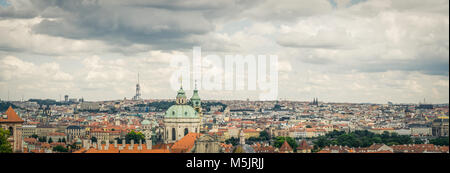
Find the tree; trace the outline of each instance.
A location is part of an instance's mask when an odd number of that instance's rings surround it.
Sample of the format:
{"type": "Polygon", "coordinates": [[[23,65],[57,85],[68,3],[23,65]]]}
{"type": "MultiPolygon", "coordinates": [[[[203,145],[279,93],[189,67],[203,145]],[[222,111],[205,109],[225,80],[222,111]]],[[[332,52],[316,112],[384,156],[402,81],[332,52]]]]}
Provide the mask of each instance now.
{"type": "Polygon", "coordinates": [[[342,131],[335,131],[328,133],[324,136],[317,137],[317,140],[313,141],[314,145],[318,147],[318,149],[331,145],[335,145],[353,147],[368,147],[375,143],[383,143],[387,145],[394,145],[411,144],[415,142],[410,136],[406,135],[400,135],[396,133],[390,133],[387,131],[385,131],[381,134],[377,134],[370,132],[366,130],[357,130],[357,131],[346,133],[342,131]]]}
{"type": "Polygon", "coordinates": [[[144,141],[145,139],[145,135],[140,132],[135,132],[133,129],[132,131],[128,133],[125,137],[125,139],[127,143],[131,143],[131,140],[134,140],[135,143],[137,143],[141,140],[144,141]]]}
{"type": "Polygon", "coordinates": [[[449,146],[449,137],[438,137],[440,138],[432,139],[431,138],[430,143],[435,145],[444,146],[449,146]]]}
{"type": "Polygon", "coordinates": [[[232,137],[226,140],[225,141],[226,144],[233,144],[231,145],[235,146],[239,144],[239,139],[237,138],[232,137]]]}
{"type": "Polygon", "coordinates": [[[326,146],[330,145],[330,143],[328,139],[326,138],[328,137],[323,136],[319,136],[317,140],[315,141],[313,141],[314,146],[316,146],[320,148],[322,148],[326,146]]]}
{"type": "Polygon", "coordinates": [[[51,137],[49,137],[48,143],[53,143],[53,141],[51,137]]]}
{"type": "Polygon", "coordinates": [[[294,139],[290,137],[286,137],[280,136],[276,138],[274,145],[275,147],[280,148],[286,139],[287,141],[287,142],[291,147],[291,149],[292,147],[295,153],[296,151],[296,147],[297,149],[298,145],[294,139]]]}
{"type": "Polygon", "coordinates": [[[12,153],[12,148],[11,144],[7,141],[7,139],[10,135],[10,132],[7,130],[3,130],[1,127],[0,129],[0,153],[12,153]]]}
{"type": "Polygon", "coordinates": [[[122,144],[122,139],[121,139],[117,137],[113,139],[119,141],[116,143],[121,144],[122,144]]]}
{"type": "Polygon", "coordinates": [[[38,139],[38,135],[36,134],[31,135],[32,138],[38,139]]]}
{"type": "Polygon", "coordinates": [[[53,150],[53,151],[58,152],[68,152],[68,149],[60,145],[58,145],[54,147],[53,150]]]}
{"type": "Polygon", "coordinates": [[[64,138],[62,138],[61,142],[66,143],[66,139],[64,138]]]}
{"type": "Polygon", "coordinates": [[[92,143],[97,142],[97,138],[95,137],[91,137],[91,141],[92,143]]]}
{"type": "Polygon", "coordinates": [[[270,136],[267,131],[261,131],[259,135],[259,138],[262,140],[266,141],[270,139],[270,136]]]}
{"type": "Polygon", "coordinates": [[[414,142],[414,144],[424,144],[424,141],[420,139],[415,139],[414,142]]]}

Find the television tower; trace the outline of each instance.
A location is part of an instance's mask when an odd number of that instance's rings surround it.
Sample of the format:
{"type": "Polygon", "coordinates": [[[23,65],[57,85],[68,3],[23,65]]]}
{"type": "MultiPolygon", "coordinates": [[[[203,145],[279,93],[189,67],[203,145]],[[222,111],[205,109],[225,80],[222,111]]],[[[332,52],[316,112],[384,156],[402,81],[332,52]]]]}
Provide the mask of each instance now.
{"type": "Polygon", "coordinates": [[[136,94],[133,98],[133,100],[141,100],[140,86],[139,81],[140,83],[139,78],[139,72],[138,74],[138,80],[136,86],[136,94]]]}

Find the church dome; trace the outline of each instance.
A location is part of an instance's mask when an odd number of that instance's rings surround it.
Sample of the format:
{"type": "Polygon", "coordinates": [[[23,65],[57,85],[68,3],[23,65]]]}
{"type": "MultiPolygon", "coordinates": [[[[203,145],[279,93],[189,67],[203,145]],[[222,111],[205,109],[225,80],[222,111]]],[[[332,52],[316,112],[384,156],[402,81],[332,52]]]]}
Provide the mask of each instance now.
{"type": "Polygon", "coordinates": [[[143,120],[141,123],[141,125],[150,125],[152,123],[148,120],[143,120]]]}
{"type": "Polygon", "coordinates": [[[188,105],[173,105],[167,110],[165,114],[165,118],[199,118],[199,116],[192,106],[188,105]]]}
{"type": "Polygon", "coordinates": [[[194,90],[193,95],[191,98],[191,100],[200,100],[199,93],[198,95],[198,90],[194,90]]]}
{"type": "Polygon", "coordinates": [[[177,93],[177,98],[181,97],[182,98],[186,98],[185,91],[182,89],[184,88],[180,88],[177,93]]]}

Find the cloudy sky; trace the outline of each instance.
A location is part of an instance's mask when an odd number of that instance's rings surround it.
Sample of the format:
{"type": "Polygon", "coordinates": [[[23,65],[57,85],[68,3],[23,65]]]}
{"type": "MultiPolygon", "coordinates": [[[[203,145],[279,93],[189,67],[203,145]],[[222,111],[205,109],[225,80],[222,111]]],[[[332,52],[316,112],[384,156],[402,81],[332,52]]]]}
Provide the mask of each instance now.
{"type": "MultiPolygon", "coordinates": [[[[425,98],[429,103],[449,103],[449,0],[443,0],[244,0],[127,0],[0,0],[0,99],[6,100],[9,94],[11,100],[35,98],[50,98],[59,100],[60,95],[91,100],[106,100],[130,98],[134,95],[137,72],[141,77],[142,94],[145,99],[173,98],[177,94],[171,88],[168,79],[175,69],[170,67],[170,58],[178,53],[192,56],[192,47],[200,46],[203,54],[216,54],[221,55],[234,54],[274,54],[279,56],[279,99],[308,101],[317,96],[321,101],[332,102],[417,103],[425,98]]],[[[202,99],[257,99],[258,92],[238,91],[199,91],[202,99]]]]}

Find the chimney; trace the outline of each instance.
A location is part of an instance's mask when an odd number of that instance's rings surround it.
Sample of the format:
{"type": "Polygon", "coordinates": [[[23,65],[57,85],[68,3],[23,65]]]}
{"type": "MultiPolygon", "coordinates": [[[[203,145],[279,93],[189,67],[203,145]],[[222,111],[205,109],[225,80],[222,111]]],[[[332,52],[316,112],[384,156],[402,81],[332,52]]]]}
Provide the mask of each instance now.
{"type": "Polygon", "coordinates": [[[114,148],[117,148],[117,144],[118,142],[116,138],[114,141],[114,148]]]}
{"type": "Polygon", "coordinates": [[[90,142],[89,144],[88,140],[84,140],[84,146],[87,151],[90,147],[90,142]]]}
{"type": "Polygon", "coordinates": [[[151,150],[152,148],[152,140],[146,140],[146,146],[147,150],[151,150]]]}
{"type": "Polygon", "coordinates": [[[102,141],[100,139],[98,142],[98,150],[102,150],[102,141]]]}
{"type": "Polygon", "coordinates": [[[129,150],[133,150],[134,145],[134,141],[133,138],[130,142],[129,150]]]}
{"type": "Polygon", "coordinates": [[[109,140],[106,140],[106,144],[104,148],[104,150],[108,150],[109,148],[109,140]]]}

